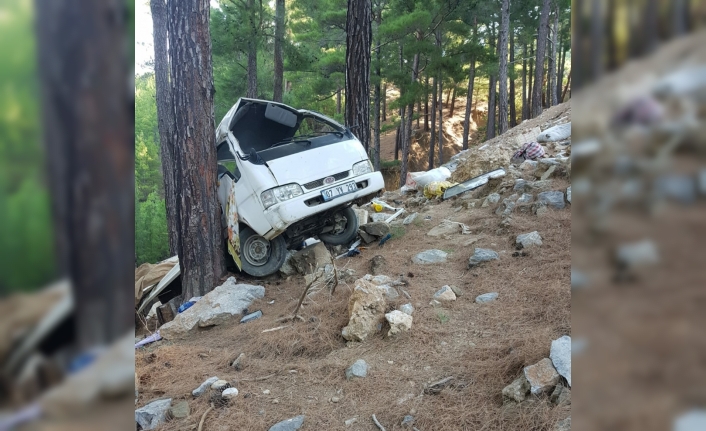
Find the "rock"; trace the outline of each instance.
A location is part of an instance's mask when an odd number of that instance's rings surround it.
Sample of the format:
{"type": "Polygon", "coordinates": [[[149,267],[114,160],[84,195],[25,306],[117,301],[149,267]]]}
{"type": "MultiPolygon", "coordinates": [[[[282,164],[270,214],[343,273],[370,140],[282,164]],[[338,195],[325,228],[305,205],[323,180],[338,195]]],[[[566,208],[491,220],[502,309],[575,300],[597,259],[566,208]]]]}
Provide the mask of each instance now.
{"type": "Polygon", "coordinates": [[[383,223],[393,214],[383,213],[371,213],[370,215],[370,219],[375,223],[383,223]]]}
{"type": "Polygon", "coordinates": [[[301,415],[294,417],[278,423],[269,428],[269,431],[295,431],[301,428],[305,419],[305,415],[301,415]]]}
{"type": "Polygon", "coordinates": [[[369,274],[366,274],[362,279],[371,283],[377,286],[385,285],[389,285],[394,283],[394,280],[388,276],[384,275],[379,275],[373,276],[369,274]]]}
{"type": "Polygon", "coordinates": [[[569,186],[566,191],[566,198],[569,203],[571,203],[571,186],[569,186]]]}
{"type": "Polygon", "coordinates": [[[519,403],[525,400],[526,396],[530,391],[530,384],[524,374],[505,387],[502,391],[503,396],[514,400],[519,403]]]}
{"type": "Polygon", "coordinates": [[[540,180],[546,180],[552,176],[552,175],[556,170],[556,165],[552,165],[544,172],[540,178],[540,180]]]}
{"type": "Polygon", "coordinates": [[[382,292],[373,284],[362,279],[356,280],[354,289],[349,301],[348,307],[349,319],[348,325],[342,329],[342,335],[346,340],[353,341],[364,341],[369,336],[378,331],[378,325],[382,324],[387,304],[382,292]]]}
{"type": "Polygon", "coordinates": [[[451,285],[449,286],[457,298],[463,296],[463,291],[458,287],[454,285],[451,285]]]}
{"type": "Polygon", "coordinates": [[[232,387],[224,389],[222,393],[221,392],[221,397],[226,400],[231,400],[237,397],[239,392],[237,388],[232,387]]]}
{"type": "Polygon", "coordinates": [[[280,266],[279,273],[284,277],[285,277],[293,275],[297,273],[297,271],[291,263],[292,253],[291,251],[287,251],[287,252],[284,263],[283,264],[281,268],[280,266]]]}
{"type": "Polygon", "coordinates": [[[347,380],[354,378],[366,378],[368,370],[368,365],[363,359],[359,359],[349,367],[346,369],[345,374],[347,380]]]}
{"type": "Polygon", "coordinates": [[[351,418],[344,421],[345,426],[349,426],[357,422],[357,418],[353,417],[355,418],[351,418]]]}
{"type": "Polygon", "coordinates": [[[498,253],[490,249],[475,248],[474,253],[469,259],[468,267],[473,267],[478,265],[481,263],[493,260],[498,260],[499,258],[498,253]]]}
{"type": "Polygon", "coordinates": [[[528,193],[523,193],[518,199],[516,202],[518,205],[532,203],[533,199],[534,201],[534,197],[532,194],[528,193]]]}
{"type": "Polygon", "coordinates": [[[239,315],[256,299],[264,297],[265,291],[264,287],[246,284],[236,284],[235,277],[229,277],[225,283],[206,294],[198,302],[183,312],[178,314],[171,322],[166,323],[160,327],[160,334],[164,339],[171,340],[184,338],[199,328],[223,324],[231,320],[234,316],[239,315]]]}
{"type": "Polygon", "coordinates": [[[336,403],[340,402],[340,397],[334,396],[330,398],[330,400],[332,403],[336,403]]]}
{"type": "Polygon", "coordinates": [[[686,175],[670,174],[672,175],[665,175],[657,178],[654,184],[654,191],[657,196],[668,198],[683,204],[691,204],[696,200],[697,194],[697,186],[694,178],[686,175]]]}
{"type": "Polygon", "coordinates": [[[166,415],[171,405],[172,398],[167,398],[153,401],[141,408],[135,410],[135,418],[137,425],[138,423],[143,430],[152,430],[154,429],[166,421],[166,415]]]}
{"type": "Polygon", "coordinates": [[[552,393],[550,397],[550,401],[555,404],[560,405],[571,405],[571,390],[561,385],[557,385],[552,393]]]}
{"type": "Polygon", "coordinates": [[[506,217],[510,215],[514,209],[516,205],[515,201],[510,198],[507,198],[503,200],[503,201],[498,207],[495,212],[496,215],[500,215],[504,217],[506,217]]]}
{"type": "Polygon", "coordinates": [[[380,290],[383,294],[386,300],[391,301],[393,301],[399,298],[399,293],[394,287],[387,285],[378,285],[380,286],[376,286],[378,290],[380,290]]]}
{"type": "Polygon", "coordinates": [[[213,376],[215,377],[211,377],[203,382],[200,386],[192,391],[192,396],[194,397],[198,397],[202,395],[210,388],[212,384],[219,380],[218,377],[213,376]]]}
{"type": "Polygon", "coordinates": [[[537,136],[536,140],[541,143],[544,142],[555,142],[563,140],[571,137],[571,122],[566,123],[554,126],[544,131],[537,136]]]}
{"type": "Polygon", "coordinates": [[[564,193],[561,191],[546,191],[538,194],[538,201],[546,205],[555,209],[561,209],[565,208],[564,193]]]}
{"type": "Polygon", "coordinates": [[[365,224],[368,223],[369,218],[369,214],[367,210],[361,209],[354,209],[354,211],[358,219],[359,225],[360,226],[365,224]]]}
{"type": "Polygon", "coordinates": [[[490,193],[484,201],[481,207],[488,207],[489,205],[498,203],[500,201],[501,197],[498,193],[490,193]]]}
{"type": "Polygon", "coordinates": [[[360,229],[372,236],[379,238],[383,237],[389,233],[390,233],[390,227],[387,223],[383,222],[373,222],[360,226],[360,229]]]}
{"type": "Polygon", "coordinates": [[[433,299],[440,301],[454,301],[457,299],[455,294],[449,285],[445,285],[434,294],[433,299]]]}
{"type": "Polygon", "coordinates": [[[403,221],[403,225],[408,225],[414,222],[416,219],[418,215],[418,213],[416,212],[407,216],[403,221]]]}
{"type": "Polygon", "coordinates": [[[332,256],[322,241],[310,246],[309,246],[293,254],[290,262],[299,274],[304,275],[316,272],[319,268],[325,268],[326,265],[333,264],[332,256]]]}
{"type": "Polygon", "coordinates": [[[572,290],[575,289],[580,289],[588,286],[588,277],[583,273],[579,271],[572,268],[571,273],[571,286],[572,290]]]}
{"type": "Polygon", "coordinates": [[[347,268],[342,270],[338,270],[338,274],[339,280],[340,281],[346,282],[351,281],[355,278],[356,271],[351,268],[347,268]]]}
{"type": "Polygon", "coordinates": [[[428,264],[445,263],[448,255],[447,253],[441,250],[435,249],[427,250],[417,254],[412,258],[412,262],[418,264],[428,264]]]}
{"type": "Polygon", "coordinates": [[[513,188],[514,191],[519,192],[526,193],[524,192],[542,191],[550,189],[552,184],[551,180],[540,181],[536,181],[530,182],[523,179],[516,179],[513,188]]]}
{"type": "Polygon", "coordinates": [[[537,395],[541,394],[550,390],[558,383],[560,377],[549,358],[545,358],[536,364],[524,368],[524,374],[530,384],[530,390],[532,394],[537,395]]]}
{"type": "Polygon", "coordinates": [[[706,195],[706,168],[704,168],[699,171],[697,180],[699,192],[702,194],[700,195],[706,195]]]}
{"type": "Polygon", "coordinates": [[[358,234],[365,244],[369,244],[376,241],[376,238],[373,236],[368,234],[364,231],[359,229],[358,234]]]}
{"type": "Polygon", "coordinates": [[[534,246],[542,246],[542,239],[540,235],[536,230],[532,232],[518,235],[516,238],[516,244],[524,248],[528,248],[534,246]]]}
{"type": "Polygon", "coordinates": [[[706,429],[706,410],[692,410],[686,413],[681,414],[675,419],[674,424],[673,431],[693,431],[706,429]]]}
{"type": "Polygon", "coordinates": [[[220,379],[214,382],[211,386],[211,390],[221,393],[226,389],[230,387],[230,384],[225,380],[220,379]]]}
{"type": "Polygon", "coordinates": [[[488,293],[480,295],[475,298],[475,302],[478,303],[484,303],[491,302],[498,298],[499,294],[496,292],[490,292],[492,293],[488,293]]]}
{"type": "Polygon", "coordinates": [[[447,238],[454,234],[460,233],[460,224],[451,222],[447,220],[443,220],[441,224],[431,229],[427,234],[428,236],[437,237],[442,237],[447,238]]]}
{"type": "Polygon", "coordinates": [[[634,268],[653,265],[659,263],[659,255],[654,242],[647,240],[643,240],[638,242],[629,244],[622,245],[617,249],[616,256],[617,263],[622,266],[628,268],[634,268]]]}
{"type": "Polygon", "coordinates": [[[272,392],[268,389],[264,390],[263,389],[263,393],[264,395],[268,395],[272,392]]]}
{"type": "Polygon", "coordinates": [[[565,419],[558,422],[554,428],[554,431],[571,431],[571,417],[569,417],[565,419]]]}
{"type": "Polygon", "coordinates": [[[533,211],[536,215],[541,217],[541,216],[545,215],[548,211],[548,210],[547,206],[543,203],[538,203],[533,205],[533,211]]]}
{"type": "Polygon", "coordinates": [[[241,370],[243,366],[243,362],[245,358],[245,353],[241,352],[231,364],[231,368],[232,366],[236,371],[240,371],[241,370]]]}
{"type": "Polygon", "coordinates": [[[190,413],[190,409],[189,405],[187,401],[182,401],[168,409],[167,417],[169,420],[174,419],[182,419],[188,417],[190,413]]]}
{"type": "Polygon", "coordinates": [[[410,415],[405,415],[401,423],[401,426],[404,428],[412,428],[414,423],[415,419],[414,417],[410,415]]]}
{"type": "Polygon", "coordinates": [[[400,307],[400,311],[411,316],[413,314],[414,310],[414,308],[411,303],[408,303],[401,306],[400,307]]]}
{"type": "Polygon", "coordinates": [[[250,313],[246,315],[241,318],[240,323],[246,323],[250,321],[255,320],[261,317],[262,317],[262,312],[261,310],[257,310],[256,312],[250,313]]]}
{"type": "Polygon", "coordinates": [[[373,276],[385,271],[384,270],[387,264],[386,259],[381,255],[377,255],[370,259],[370,272],[373,276]]]}
{"type": "Polygon", "coordinates": [[[402,332],[405,332],[411,329],[413,319],[411,315],[398,310],[395,310],[391,312],[384,315],[386,319],[390,325],[390,329],[387,335],[392,336],[402,332]]]}
{"type": "Polygon", "coordinates": [[[550,352],[550,358],[557,372],[566,379],[571,388],[571,337],[566,335],[552,341],[550,352]]]}
{"type": "Polygon", "coordinates": [[[527,172],[533,172],[537,169],[538,163],[537,161],[533,160],[525,160],[519,165],[519,169],[522,171],[527,172]]]}

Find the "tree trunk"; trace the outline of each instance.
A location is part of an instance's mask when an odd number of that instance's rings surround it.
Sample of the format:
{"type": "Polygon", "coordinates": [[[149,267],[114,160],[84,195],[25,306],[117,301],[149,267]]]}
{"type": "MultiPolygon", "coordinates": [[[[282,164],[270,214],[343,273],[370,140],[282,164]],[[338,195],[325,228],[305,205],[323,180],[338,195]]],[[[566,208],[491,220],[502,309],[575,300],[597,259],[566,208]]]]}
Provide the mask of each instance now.
{"type": "Polygon", "coordinates": [[[688,31],[687,15],[684,11],[688,11],[688,0],[672,0],[671,5],[672,9],[671,10],[672,23],[671,24],[671,34],[672,38],[684,35],[688,31]]]}
{"type": "Polygon", "coordinates": [[[585,8],[585,0],[572,0],[572,18],[570,24],[571,31],[569,36],[571,48],[571,70],[576,72],[576,78],[575,83],[578,89],[582,85],[584,78],[588,74],[586,70],[588,66],[583,58],[588,55],[584,41],[586,33],[585,26],[583,22],[582,14],[579,14],[573,11],[583,11],[585,8]]]}
{"type": "Polygon", "coordinates": [[[566,94],[571,84],[572,73],[570,73],[568,78],[567,83],[564,88],[561,96],[562,100],[565,100],[566,96],[566,94]]]}
{"type": "Polygon", "coordinates": [[[616,30],[616,20],[617,16],[618,2],[609,0],[606,19],[607,33],[607,66],[608,70],[613,70],[617,68],[619,63],[618,58],[618,46],[616,30]]]}
{"type": "Polygon", "coordinates": [[[71,282],[76,320],[76,350],[83,353],[90,348],[110,343],[132,331],[134,324],[134,302],[132,292],[135,242],[132,233],[135,225],[134,169],[134,98],[125,87],[130,74],[125,55],[125,34],[127,28],[123,3],[116,2],[84,2],[61,0],[37,0],[35,9],[37,22],[38,72],[42,101],[42,124],[48,186],[51,198],[54,238],[47,238],[47,247],[55,246],[58,275],[71,282]]]}
{"type": "Polygon", "coordinates": [[[437,104],[438,108],[438,128],[437,132],[438,134],[437,141],[438,145],[439,163],[439,167],[444,163],[443,160],[443,81],[441,76],[441,72],[439,72],[439,88],[438,95],[439,99],[437,104]]]}
{"type": "Polygon", "coordinates": [[[545,59],[548,31],[548,27],[550,0],[543,0],[543,4],[540,16],[540,21],[538,31],[535,68],[535,74],[533,94],[531,109],[532,119],[538,116],[543,112],[542,103],[542,95],[543,91],[542,84],[544,76],[544,63],[545,59]]]}
{"type": "MultiPolygon", "coordinates": [[[[591,56],[590,61],[592,65],[592,80],[598,80],[602,75],[604,66],[603,62],[604,42],[604,38],[603,17],[601,4],[603,0],[592,0],[592,6],[591,29],[591,56]]],[[[630,40],[634,40],[638,33],[634,33],[630,36],[630,40]]]]}
{"type": "MultiPolygon", "coordinates": [[[[381,69],[380,36],[378,30],[378,37],[376,43],[375,56],[376,54],[376,84],[374,90],[374,134],[373,163],[374,169],[379,172],[380,168],[380,130],[381,124],[380,120],[381,98],[381,69]]],[[[381,10],[378,10],[376,14],[376,22],[379,27],[381,23],[381,10]]]]}
{"type": "Polygon", "coordinates": [[[660,26],[659,17],[659,7],[658,0],[646,0],[644,17],[643,32],[644,37],[643,41],[644,45],[643,54],[647,54],[653,52],[659,44],[659,30],[660,26]]]}
{"type": "Polygon", "coordinates": [[[561,49],[561,53],[560,60],[558,67],[557,80],[556,92],[559,99],[557,103],[563,103],[563,100],[561,98],[561,91],[562,93],[564,75],[566,58],[567,50],[564,40],[562,40],[559,45],[561,49]]]}
{"type": "Polygon", "coordinates": [[[370,84],[369,80],[370,70],[372,33],[371,20],[371,0],[348,0],[348,6],[346,24],[346,76],[345,123],[347,127],[358,126],[356,135],[365,148],[368,152],[370,130],[369,123],[369,100],[370,84]]]}
{"type": "Polygon", "coordinates": [[[434,76],[432,86],[432,95],[431,118],[431,127],[430,140],[428,170],[433,169],[434,165],[435,152],[436,136],[436,124],[437,102],[437,98],[438,80],[436,76],[434,76]]]}
{"type": "Polygon", "coordinates": [[[508,46],[509,24],[509,0],[502,0],[501,9],[501,20],[499,34],[498,52],[499,56],[499,90],[498,95],[499,101],[498,105],[499,115],[498,122],[499,134],[505,133],[508,129],[508,46]]]}
{"type": "Polygon", "coordinates": [[[425,90],[424,113],[424,132],[428,132],[429,130],[429,81],[430,79],[428,74],[427,73],[425,80],[425,90]]]}
{"type": "Polygon", "coordinates": [[[527,44],[524,44],[522,51],[523,58],[522,63],[522,118],[521,116],[522,122],[528,118],[529,105],[528,107],[527,88],[527,62],[526,58],[528,54],[527,44]]]}
{"type": "Polygon", "coordinates": [[[336,95],[336,112],[339,116],[340,115],[342,111],[341,94],[342,89],[339,85],[336,95]]]}
{"type": "MultiPolygon", "coordinates": [[[[247,5],[249,23],[251,31],[247,43],[248,53],[247,76],[248,85],[247,90],[247,97],[252,98],[257,98],[257,40],[256,36],[257,32],[254,13],[254,0],[248,0],[247,5]]],[[[186,33],[189,33],[188,28],[186,33]]]]}
{"type": "Polygon", "coordinates": [[[275,0],[275,28],[274,51],[274,81],[273,100],[277,102],[282,102],[283,90],[282,86],[283,78],[283,62],[282,47],[284,40],[284,28],[285,6],[285,0],[275,0]]]}
{"type": "MultiPolygon", "coordinates": [[[[462,149],[464,150],[468,149],[469,136],[470,130],[470,124],[472,108],[476,61],[475,58],[475,53],[471,54],[469,73],[467,96],[466,107],[464,117],[463,140],[462,149]]],[[[473,41],[477,40],[476,39],[477,25],[474,17],[473,41]]]]}
{"type": "MultiPolygon", "coordinates": [[[[410,149],[412,137],[412,116],[414,105],[414,101],[411,100],[407,108],[408,112],[406,120],[405,132],[404,137],[406,138],[402,142],[402,159],[400,173],[400,184],[405,185],[408,168],[409,149],[410,149]]],[[[415,53],[413,59],[411,81],[413,85],[417,81],[419,65],[419,53],[415,53]]],[[[418,31],[417,40],[421,40],[422,33],[418,31]]]]}
{"type": "Polygon", "coordinates": [[[217,197],[217,160],[214,142],[214,113],[213,96],[215,92],[212,70],[211,42],[209,26],[210,6],[209,0],[200,0],[193,2],[169,1],[169,47],[171,66],[173,111],[175,115],[174,143],[175,147],[175,174],[177,195],[181,197],[177,210],[177,217],[180,234],[178,253],[182,276],[182,299],[203,295],[219,284],[220,277],[224,272],[223,238],[221,232],[221,210],[217,197]]]}
{"type": "Polygon", "coordinates": [[[400,123],[397,128],[396,142],[395,151],[395,160],[399,160],[399,150],[402,148],[404,140],[406,139],[404,135],[404,126],[405,122],[406,106],[401,107],[399,112],[400,118],[400,123]]]}
{"type": "Polygon", "coordinates": [[[514,38],[515,40],[514,30],[510,32],[510,51],[509,55],[511,68],[509,74],[509,108],[510,112],[509,125],[511,128],[517,126],[516,104],[515,71],[515,49],[514,38]]]}
{"type": "MultiPolygon", "coordinates": [[[[486,127],[486,141],[495,137],[496,101],[496,87],[497,83],[495,74],[489,77],[489,89],[487,115],[488,117],[486,127]]],[[[496,53],[496,38],[494,30],[494,24],[491,24],[490,46],[491,52],[496,53]]]]}
{"type": "Polygon", "coordinates": [[[453,117],[455,107],[455,103],[457,92],[457,88],[454,84],[453,91],[451,101],[450,109],[450,113],[449,116],[452,117],[453,117]]]}
{"type": "Polygon", "coordinates": [[[177,195],[175,189],[174,166],[174,151],[172,138],[174,127],[174,118],[171,109],[171,95],[169,77],[169,62],[167,49],[168,27],[167,5],[165,0],[151,0],[150,4],[153,23],[153,39],[155,55],[154,66],[155,70],[156,98],[159,138],[164,188],[170,256],[177,255],[178,233],[176,218],[177,195]]]}
{"type": "Polygon", "coordinates": [[[528,102],[527,119],[532,118],[532,112],[531,108],[532,104],[534,83],[534,41],[531,41],[530,46],[529,66],[528,83],[528,102]]]}
{"type": "Polygon", "coordinates": [[[416,124],[418,130],[420,127],[421,108],[421,99],[418,99],[417,102],[417,121],[416,119],[417,125],[416,124]]]}
{"type": "Polygon", "coordinates": [[[559,25],[559,8],[556,4],[554,15],[552,38],[552,44],[551,57],[550,55],[548,66],[550,74],[548,85],[550,92],[550,96],[549,100],[550,106],[554,106],[558,104],[558,95],[556,90],[557,86],[557,48],[559,25]]]}
{"type": "Polygon", "coordinates": [[[387,121],[387,117],[386,112],[387,111],[386,106],[386,94],[387,86],[386,82],[383,86],[382,91],[382,120],[383,122],[387,121]]]}

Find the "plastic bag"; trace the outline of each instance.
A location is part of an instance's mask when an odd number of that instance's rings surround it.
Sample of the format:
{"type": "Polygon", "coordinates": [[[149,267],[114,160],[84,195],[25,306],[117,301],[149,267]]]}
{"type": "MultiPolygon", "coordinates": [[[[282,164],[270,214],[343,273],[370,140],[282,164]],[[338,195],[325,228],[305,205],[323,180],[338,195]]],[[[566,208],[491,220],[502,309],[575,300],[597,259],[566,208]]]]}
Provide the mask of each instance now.
{"type": "Polygon", "coordinates": [[[447,189],[458,184],[446,181],[435,181],[428,184],[424,188],[424,195],[427,199],[431,199],[442,196],[447,189]]]}
{"type": "Polygon", "coordinates": [[[442,166],[425,172],[411,172],[407,174],[405,186],[412,188],[422,188],[433,182],[439,182],[447,180],[451,175],[451,171],[447,168],[442,166]]]}

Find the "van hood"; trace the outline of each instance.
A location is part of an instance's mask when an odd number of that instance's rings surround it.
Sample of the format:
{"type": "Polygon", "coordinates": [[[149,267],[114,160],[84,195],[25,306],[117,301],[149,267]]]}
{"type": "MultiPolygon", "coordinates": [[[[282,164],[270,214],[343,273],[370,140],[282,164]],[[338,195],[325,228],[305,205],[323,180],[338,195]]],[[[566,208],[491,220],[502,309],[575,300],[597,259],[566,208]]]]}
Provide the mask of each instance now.
{"type": "Polygon", "coordinates": [[[287,156],[268,161],[267,165],[280,186],[294,182],[301,185],[330,176],[350,171],[353,165],[368,158],[361,144],[355,138],[330,145],[314,148],[287,156]]]}

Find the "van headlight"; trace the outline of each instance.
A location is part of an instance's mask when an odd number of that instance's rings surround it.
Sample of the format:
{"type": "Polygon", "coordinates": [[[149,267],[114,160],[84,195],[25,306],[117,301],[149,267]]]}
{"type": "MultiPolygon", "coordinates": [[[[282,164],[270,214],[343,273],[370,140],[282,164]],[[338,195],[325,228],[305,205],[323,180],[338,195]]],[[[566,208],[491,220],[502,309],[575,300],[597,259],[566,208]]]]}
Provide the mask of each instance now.
{"type": "Polygon", "coordinates": [[[353,165],[352,169],[353,175],[353,176],[357,176],[372,172],[373,172],[373,168],[371,163],[370,160],[364,160],[366,161],[359,162],[353,165]]]}
{"type": "Polygon", "coordinates": [[[283,202],[303,194],[301,187],[297,184],[289,184],[286,185],[267,190],[261,193],[261,200],[263,205],[266,209],[279,202],[283,202]]]}

